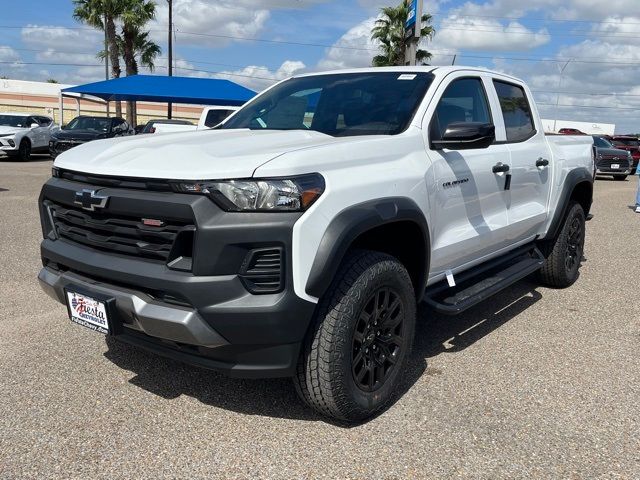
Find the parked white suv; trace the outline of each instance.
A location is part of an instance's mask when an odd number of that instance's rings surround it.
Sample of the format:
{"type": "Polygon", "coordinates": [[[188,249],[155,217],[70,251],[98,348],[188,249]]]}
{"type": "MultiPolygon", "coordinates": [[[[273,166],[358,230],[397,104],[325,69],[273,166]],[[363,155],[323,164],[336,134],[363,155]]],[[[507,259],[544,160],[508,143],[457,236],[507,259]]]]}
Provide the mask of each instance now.
{"type": "Polygon", "coordinates": [[[544,284],[567,288],[578,279],[592,195],[594,164],[591,136],[546,136],[529,88],[517,78],[474,68],[427,66],[360,69],[299,76],[283,81],[257,96],[217,129],[204,132],[95,141],[64,153],[55,160],[54,175],[43,188],[40,203],[43,231],[41,285],[53,298],[67,305],[72,321],[151,351],[232,375],[250,377],[291,376],[302,399],[320,413],[346,421],[359,421],[387,406],[399,384],[413,340],[418,301],[448,315],[463,311],[536,271],[544,284]]]}
{"type": "Polygon", "coordinates": [[[0,151],[11,157],[16,157],[23,161],[29,160],[31,153],[48,153],[49,143],[51,132],[59,128],[50,117],[37,114],[7,112],[9,113],[0,113],[0,151]]]}

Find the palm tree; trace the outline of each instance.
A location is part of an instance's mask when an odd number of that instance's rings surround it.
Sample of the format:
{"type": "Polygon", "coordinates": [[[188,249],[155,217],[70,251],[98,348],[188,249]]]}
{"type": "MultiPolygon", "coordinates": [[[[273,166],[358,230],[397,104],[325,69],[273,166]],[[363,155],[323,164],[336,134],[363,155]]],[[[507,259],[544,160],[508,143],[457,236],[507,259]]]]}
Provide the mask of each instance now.
{"type": "MultiPolygon", "coordinates": [[[[105,31],[106,35],[111,65],[111,78],[120,78],[121,72],[119,57],[119,50],[117,45],[116,22],[122,14],[124,4],[124,0],[73,0],[75,6],[73,15],[76,20],[89,25],[100,30],[105,31]]],[[[116,116],[122,116],[121,102],[116,101],[116,116]]]]}
{"type": "MultiPolygon", "coordinates": [[[[160,47],[148,38],[149,33],[142,30],[147,23],[155,18],[156,8],[155,0],[128,0],[121,14],[122,28],[122,34],[119,38],[119,44],[125,64],[127,76],[138,74],[138,61],[136,57],[139,56],[140,61],[143,65],[153,69],[155,59],[160,52],[160,47]]],[[[135,102],[129,101],[127,111],[127,120],[131,125],[135,125],[136,117],[136,109],[135,102]]]]}
{"type": "MultiPolygon", "coordinates": [[[[405,39],[405,24],[407,20],[410,8],[410,0],[404,0],[396,7],[385,7],[381,9],[381,16],[376,21],[371,36],[372,40],[380,42],[381,54],[374,56],[372,63],[373,66],[400,66],[406,64],[405,54],[407,43],[405,39]]],[[[428,14],[423,14],[421,18],[421,37],[432,39],[435,34],[435,29],[430,24],[432,20],[432,16],[428,14]]],[[[423,64],[433,56],[426,50],[418,49],[416,56],[416,63],[423,64]]]]}

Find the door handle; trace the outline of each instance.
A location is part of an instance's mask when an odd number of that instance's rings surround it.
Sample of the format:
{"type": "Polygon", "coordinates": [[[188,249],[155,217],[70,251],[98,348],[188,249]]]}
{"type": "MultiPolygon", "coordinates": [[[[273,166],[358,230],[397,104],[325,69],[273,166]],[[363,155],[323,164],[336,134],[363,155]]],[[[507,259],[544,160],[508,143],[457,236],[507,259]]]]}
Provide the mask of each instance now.
{"type": "Polygon", "coordinates": [[[509,165],[504,164],[501,162],[499,162],[495,165],[494,165],[492,169],[493,173],[505,173],[509,171],[510,169],[509,165]]]}
{"type": "Polygon", "coordinates": [[[536,167],[545,167],[549,165],[549,161],[548,160],[541,157],[536,162],[536,167]]]}

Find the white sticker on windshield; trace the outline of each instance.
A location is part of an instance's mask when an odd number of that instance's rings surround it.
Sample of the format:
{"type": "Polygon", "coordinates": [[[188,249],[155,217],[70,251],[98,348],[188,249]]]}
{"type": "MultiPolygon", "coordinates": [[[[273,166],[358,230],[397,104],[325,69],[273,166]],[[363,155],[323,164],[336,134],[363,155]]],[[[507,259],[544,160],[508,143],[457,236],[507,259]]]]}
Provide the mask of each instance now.
{"type": "Polygon", "coordinates": [[[417,75],[415,74],[403,74],[398,77],[398,80],[411,80],[415,79],[417,75]]]}

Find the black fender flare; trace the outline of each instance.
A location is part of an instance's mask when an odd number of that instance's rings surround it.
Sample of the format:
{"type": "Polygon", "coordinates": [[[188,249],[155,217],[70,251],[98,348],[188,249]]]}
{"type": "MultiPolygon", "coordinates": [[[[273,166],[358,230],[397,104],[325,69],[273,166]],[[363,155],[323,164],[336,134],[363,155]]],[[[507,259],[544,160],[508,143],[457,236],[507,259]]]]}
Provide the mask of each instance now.
{"type": "Polygon", "coordinates": [[[405,197],[389,197],[360,203],[341,211],[330,223],[324,233],[315,256],[305,289],[307,294],[319,298],[326,292],[334,278],[345,255],[352,244],[362,234],[376,227],[400,221],[410,221],[416,224],[422,233],[424,244],[424,272],[417,285],[416,295],[421,298],[426,286],[427,277],[430,259],[430,237],[427,222],[421,208],[412,200],[405,197]]]}
{"type": "Polygon", "coordinates": [[[591,189],[590,196],[588,200],[588,207],[584,215],[588,215],[592,203],[593,193],[593,182],[594,184],[593,174],[586,168],[580,168],[572,170],[568,173],[563,185],[562,189],[553,217],[546,235],[540,240],[550,240],[556,238],[562,225],[562,223],[566,215],[571,197],[576,187],[582,183],[588,183],[591,189]]]}

